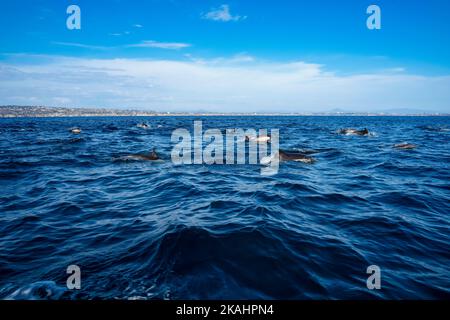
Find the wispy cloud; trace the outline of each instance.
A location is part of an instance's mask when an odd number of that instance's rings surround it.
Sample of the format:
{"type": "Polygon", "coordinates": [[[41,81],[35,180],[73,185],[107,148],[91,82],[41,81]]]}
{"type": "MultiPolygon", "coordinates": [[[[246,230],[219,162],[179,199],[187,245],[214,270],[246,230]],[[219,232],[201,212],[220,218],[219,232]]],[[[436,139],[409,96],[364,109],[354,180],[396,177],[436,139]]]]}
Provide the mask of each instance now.
{"type": "Polygon", "coordinates": [[[98,50],[104,50],[108,49],[108,47],[102,46],[90,45],[81,43],[65,42],[52,41],[51,43],[56,45],[63,46],[73,47],[89,49],[98,50]]]}
{"type": "Polygon", "coordinates": [[[354,111],[376,111],[397,107],[447,112],[450,99],[450,75],[440,76],[424,76],[405,72],[397,73],[378,71],[340,75],[330,71],[330,66],[299,61],[270,61],[235,57],[196,61],[123,59],[98,59],[18,55],[2,61],[0,65],[0,104],[29,104],[32,97],[34,104],[53,105],[59,101],[75,106],[133,107],[158,109],[164,111],[202,109],[210,111],[246,112],[289,112],[328,111],[338,107],[354,111]]]}
{"type": "Polygon", "coordinates": [[[224,66],[240,65],[249,64],[254,62],[258,62],[256,58],[244,52],[240,53],[234,55],[230,57],[221,57],[206,59],[196,57],[191,54],[185,54],[184,56],[191,61],[197,64],[219,65],[224,66]]]}
{"type": "Polygon", "coordinates": [[[133,27],[138,28],[143,28],[143,25],[139,24],[134,24],[133,27]]]}
{"type": "Polygon", "coordinates": [[[123,32],[113,33],[109,33],[110,36],[115,36],[117,37],[125,35],[129,35],[130,33],[129,31],[125,31],[123,32]]]}
{"type": "MultiPolygon", "coordinates": [[[[136,44],[131,44],[119,46],[102,46],[92,45],[80,43],[68,42],[52,41],[51,43],[55,45],[62,46],[81,48],[85,49],[98,50],[105,50],[121,48],[131,48],[135,47],[140,48],[152,48],[172,50],[177,50],[193,46],[191,44],[179,42],[161,42],[150,40],[146,40],[136,44]]],[[[128,34],[129,32],[123,33],[115,33],[109,34],[112,36],[120,36],[124,34],[128,34]]]]}
{"type": "Polygon", "coordinates": [[[151,40],[147,40],[137,44],[128,45],[128,47],[152,48],[166,49],[171,50],[177,50],[189,47],[192,45],[187,43],[173,42],[160,42],[151,40]]]}
{"type": "Polygon", "coordinates": [[[229,5],[224,4],[217,8],[214,8],[210,11],[202,16],[203,18],[208,20],[225,22],[234,21],[244,20],[248,17],[246,16],[234,15],[231,14],[229,5]]]}

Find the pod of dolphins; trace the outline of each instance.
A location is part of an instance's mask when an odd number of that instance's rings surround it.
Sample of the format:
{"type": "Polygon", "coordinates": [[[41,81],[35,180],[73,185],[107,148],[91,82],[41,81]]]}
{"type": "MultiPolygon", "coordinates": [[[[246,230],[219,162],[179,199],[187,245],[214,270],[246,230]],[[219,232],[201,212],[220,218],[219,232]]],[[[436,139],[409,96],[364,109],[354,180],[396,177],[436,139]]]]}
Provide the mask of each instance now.
{"type": "MultiPolygon", "coordinates": [[[[289,161],[300,162],[310,164],[314,163],[316,160],[308,155],[318,152],[313,150],[307,151],[286,151],[280,149],[278,152],[271,156],[262,158],[260,163],[263,165],[267,165],[277,157],[279,158],[279,161],[289,161]]],[[[115,160],[128,161],[151,161],[162,160],[154,148],[149,154],[132,154],[118,158],[115,160]]],[[[349,128],[338,130],[339,134],[347,135],[368,136],[370,133],[367,128],[360,130],[349,128]]],[[[270,135],[256,137],[252,136],[246,136],[244,140],[248,141],[268,143],[271,139],[270,135]]],[[[417,148],[417,146],[413,144],[404,142],[404,143],[395,144],[393,148],[401,150],[411,150],[417,148]]],[[[82,131],[79,127],[69,129],[72,134],[80,134],[82,131]]],[[[140,123],[135,126],[142,129],[150,129],[149,125],[145,123],[140,123]]]]}

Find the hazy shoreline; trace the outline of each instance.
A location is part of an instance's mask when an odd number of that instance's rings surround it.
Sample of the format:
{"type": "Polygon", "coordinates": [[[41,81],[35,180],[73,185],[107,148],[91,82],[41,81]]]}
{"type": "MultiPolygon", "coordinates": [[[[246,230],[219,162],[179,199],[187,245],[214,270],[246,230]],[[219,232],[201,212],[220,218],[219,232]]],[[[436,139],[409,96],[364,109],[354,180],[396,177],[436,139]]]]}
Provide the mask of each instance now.
{"type": "Polygon", "coordinates": [[[249,113],[223,113],[201,112],[163,112],[135,110],[124,110],[100,108],[73,108],[55,107],[33,106],[0,106],[0,118],[38,118],[91,117],[161,117],[184,116],[365,116],[369,117],[378,116],[392,116],[396,117],[401,116],[427,117],[432,116],[450,116],[450,113],[400,113],[356,112],[337,112],[297,113],[259,113],[255,112],[249,113]]]}

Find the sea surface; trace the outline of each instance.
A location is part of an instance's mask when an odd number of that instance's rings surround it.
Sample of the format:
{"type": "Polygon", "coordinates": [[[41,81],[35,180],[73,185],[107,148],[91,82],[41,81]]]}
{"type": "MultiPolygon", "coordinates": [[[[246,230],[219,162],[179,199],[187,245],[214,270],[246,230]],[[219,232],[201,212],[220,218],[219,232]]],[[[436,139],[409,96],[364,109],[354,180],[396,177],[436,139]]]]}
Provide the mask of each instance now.
{"type": "Polygon", "coordinates": [[[0,119],[0,299],[437,299],[450,298],[450,117],[250,117],[160,117],[44,118],[0,119]],[[259,165],[174,165],[171,161],[171,134],[174,129],[185,128],[192,132],[194,120],[202,120],[204,128],[280,129],[280,146],[286,150],[316,150],[314,164],[282,162],[277,175],[263,176],[259,165]],[[81,268],[81,290],[68,290],[66,268],[74,264],[81,268]],[[381,290],[369,290],[366,285],[367,267],[377,265],[381,271],[381,290]],[[126,155],[150,152],[154,147],[164,161],[122,161],[126,155]],[[338,134],[340,128],[368,128],[370,136],[350,136],[338,134]],[[396,150],[392,145],[407,142],[418,145],[415,150],[396,150]],[[74,135],[69,130],[74,127],[82,128],[82,134],[74,135]],[[145,130],[135,126],[143,121],[151,127],[145,130]]]}

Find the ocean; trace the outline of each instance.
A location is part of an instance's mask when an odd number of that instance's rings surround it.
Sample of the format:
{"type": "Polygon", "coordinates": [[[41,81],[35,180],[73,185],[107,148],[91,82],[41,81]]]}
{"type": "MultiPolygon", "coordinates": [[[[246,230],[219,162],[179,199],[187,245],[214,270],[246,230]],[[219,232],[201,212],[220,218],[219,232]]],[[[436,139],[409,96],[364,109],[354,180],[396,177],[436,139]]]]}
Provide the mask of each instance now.
{"type": "Polygon", "coordinates": [[[0,299],[439,299],[450,298],[450,165],[450,117],[378,117],[230,116],[172,117],[17,118],[0,120],[0,299]],[[277,175],[261,176],[260,165],[174,165],[171,160],[171,133],[178,128],[192,129],[195,120],[202,120],[204,129],[251,128],[280,130],[280,147],[284,150],[316,150],[314,163],[281,162],[277,175]],[[68,265],[78,265],[81,271],[81,290],[71,290],[66,287],[68,265]],[[151,151],[154,147],[163,161],[118,161],[123,156],[151,151]],[[367,286],[367,267],[377,265],[381,272],[381,289],[371,290],[367,286]],[[368,128],[370,136],[350,136],[337,133],[340,128],[368,128]],[[393,145],[405,142],[417,145],[413,150],[397,150],[393,145]],[[75,135],[68,130],[74,127],[82,128],[82,133],[75,135]],[[141,121],[150,124],[148,129],[136,127],[141,121]]]}

